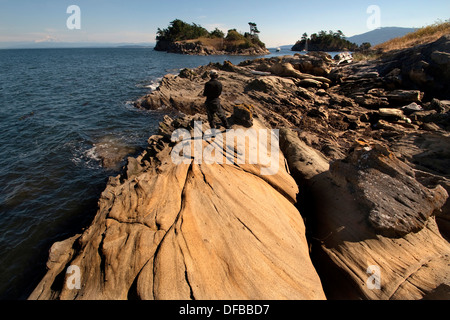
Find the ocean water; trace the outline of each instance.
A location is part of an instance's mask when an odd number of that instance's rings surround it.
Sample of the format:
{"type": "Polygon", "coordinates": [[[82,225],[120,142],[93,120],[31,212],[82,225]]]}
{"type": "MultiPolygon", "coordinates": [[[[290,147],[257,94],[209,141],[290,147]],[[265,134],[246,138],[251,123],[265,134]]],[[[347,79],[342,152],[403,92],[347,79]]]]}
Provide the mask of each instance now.
{"type": "MultiPolygon", "coordinates": [[[[187,56],[157,52],[149,48],[105,48],[101,49],[42,49],[0,50],[0,288],[0,299],[26,299],[43,276],[50,246],[56,241],[61,241],[78,233],[92,221],[97,209],[97,201],[106,184],[108,177],[118,173],[103,167],[98,154],[99,148],[115,148],[124,154],[137,153],[146,146],[148,137],[155,133],[163,114],[159,112],[138,110],[131,105],[132,101],[156,88],[159,80],[167,73],[177,73],[184,67],[192,68],[212,62],[222,62],[227,59],[236,64],[250,57],[218,56],[209,57],[187,56]]],[[[282,51],[271,56],[293,53],[282,51]]]]}

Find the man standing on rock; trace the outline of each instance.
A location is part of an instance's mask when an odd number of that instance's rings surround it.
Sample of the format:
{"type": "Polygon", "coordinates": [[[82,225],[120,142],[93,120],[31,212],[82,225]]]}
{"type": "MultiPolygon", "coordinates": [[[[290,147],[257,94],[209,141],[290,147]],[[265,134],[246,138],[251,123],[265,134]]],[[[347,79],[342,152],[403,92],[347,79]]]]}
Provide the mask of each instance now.
{"type": "Polygon", "coordinates": [[[222,92],[222,86],[221,82],[217,80],[219,75],[216,70],[212,70],[210,73],[211,80],[206,83],[205,86],[203,95],[207,97],[205,104],[207,112],[208,119],[211,129],[214,129],[215,127],[214,115],[217,114],[223,125],[226,129],[230,128],[224,111],[221,105],[220,100],[220,96],[222,92]]]}

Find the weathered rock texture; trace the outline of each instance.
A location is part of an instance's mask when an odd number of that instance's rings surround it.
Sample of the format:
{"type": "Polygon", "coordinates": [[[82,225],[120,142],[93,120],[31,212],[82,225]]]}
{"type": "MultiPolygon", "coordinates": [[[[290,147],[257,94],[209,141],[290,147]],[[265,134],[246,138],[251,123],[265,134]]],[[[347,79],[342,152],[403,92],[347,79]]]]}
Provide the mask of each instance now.
{"type": "Polygon", "coordinates": [[[308,192],[309,203],[308,210],[312,211],[314,223],[310,223],[313,244],[316,248],[313,258],[321,274],[326,274],[333,278],[329,282],[325,281],[326,291],[329,299],[416,299],[431,298],[448,299],[450,282],[448,267],[450,259],[450,246],[440,233],[433,213],[441,208],[449,196],[447,191],[440,185],[430,189],[418,182],[414,169],[398,159],[385,146],[358,141],[348,157],[334,162],[329,166],[325,158],[312,148],[308,147],[291,131],[283,131],[281,139],[284,152],[293,173],[299,172],[294,176],[308,192]],[[370,275],[367,271],[370,266],[377,266],[380,270],[380,290],[373,290],[368,285],[368,279],[370,275]]]}
{"type": "MultiPolygon", "coordinates": [[[[52,246],[48,266],[48,273],[29,299],[277,299],[325,299],[320,280],[310,260],[303,221],[294,204],[298,190],[296,183],[286,170],[284,158],[280,158],[280,170],[274,176],[261,176],[259,165],[196,164],[192,159],[188,164],[174,165],[170,155],[173,145],[166,137],[171,135],[169,130],[182,125],[179,119],[172,122],[167,118],[160,130],[162,135],[151,137],[149,149],[129,164],[124,176],[111,179],[99,202],[99,211],[93,223],[83,234],[52,246]],[[66,283],[70,276],[64,273],[71,264],[81,268],[81,290],[69,290],[66,283]]],[[[264,128],[257,122],[253,128],[264,128]]],[[[229,145],[234,146],[235,141],[225,141],[229,145]]],[[[189,128],[189,121],[183,125],[189,128]]]]}
{"type": "MultiPolygon", "coordinates": [[[[426,188],[416,180],[412,169],[399,160],[385,148],[379,145],[359,147],[344,160],[333,163],[330,170],[311,179],[311,192],[314,196],[314,207],[317,221],[315,237],[320,244],[321,267],[325,269],[329,265],[337,266],[346,275],[338,281],[344,284],[339,292],[336,286],[329,293],[330,297],[347,298],[380,299],[421,299],[441,287],[450,286],[448,268],[450,260],[450,247],[448,242],[440,235],[433,212],[440,209],[449,196],[441,186],[431,189],[426,188]],[[367,269],[371,266],[380,267],[380,291],[369,287],[367,282],[368,276],[367,269]]],[[[448,299],[448,292],[440,297],[448,299]]]]}
{"type": "Polygon", "coordinates": [[[280,172],[273,176],[261,176],[260,167],[253,165],[209,165],[192,163],[176,166],[170,162],[170,134],[179,127],[194,128],[186,117],[161,122],[159,136],[150,138],[148,151],[136,159],[130,158],[122,176],[112,179],[101,197],[98,216],[86,232],[52,247],[48,264],[49,271],[32,295],[32,299],[121,299],[130,298],[153,299],[193,298],[198,299],[323,299],[354,299],[450,299],[450,203],[448,196],[450,189],[450,110],[447,60],[450,37],[446,36],[434,43],[386,55],[379,60],[340,64],[323,53],[250,60],[236,66],[228,62],[205,66],[164,77],[158,89],[135,102],[135,107],[174,110],[192,116],[204,112],[203,88],[211,69],[218,69],[224,88],[222,102],[226,111],[233,114],[229,123],[240,123],[246,126],[280,128],[280,146],[284,155],[280,159],[280,172]],[[78,292],[64,288],[65,271],[69,265],[80,265],[84,283],[78,292]],[[380,288],[372,288],[370,269],[374,266],[380,271],[380,288]],[[305,233],[311,248],[311,264],[305,233]],[[294,205],[297,200],[303,220],[294,205]]]}

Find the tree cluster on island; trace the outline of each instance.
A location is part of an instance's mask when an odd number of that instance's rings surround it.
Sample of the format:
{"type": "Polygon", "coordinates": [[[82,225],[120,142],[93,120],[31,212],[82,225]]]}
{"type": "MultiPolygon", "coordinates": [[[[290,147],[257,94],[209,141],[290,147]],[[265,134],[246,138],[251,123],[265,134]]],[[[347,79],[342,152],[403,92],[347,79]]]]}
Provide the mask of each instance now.
{"type": "Polygon", "coordinates": [[[217,28],[210,32],[203,27],[195,23],[190,24],[178,19],[172,21],[168,27],[163,29],[158,28],[156,40],[159,42],[168,42],[172,43],[177,42],[196,42],[200,44],[213,47],[218,50],[231,51],[238,49],[246,49],[254,47],[266,48],[265,44],[260,40],[258,35],[260,32],[257,27],[256,23],[249,22],[250,32],[246,32],[243,34],[234,29],[228,30],[227,34],[217,28]]]}
{"type": "Polygon", "coordinates": [[[344,34],[340,29],[335,32],[331,30],[327,32],[323,30],[319,32],[311,34],[309,38],[307,33],[303,33],[301,40],[297,41],[295,45],[290,49],[293,51],[325,51],[329,52],[350,51],[354,51],[367,50],[371,47],[371,43],[364,43],[360,46],[347,40],[344,34]]]}

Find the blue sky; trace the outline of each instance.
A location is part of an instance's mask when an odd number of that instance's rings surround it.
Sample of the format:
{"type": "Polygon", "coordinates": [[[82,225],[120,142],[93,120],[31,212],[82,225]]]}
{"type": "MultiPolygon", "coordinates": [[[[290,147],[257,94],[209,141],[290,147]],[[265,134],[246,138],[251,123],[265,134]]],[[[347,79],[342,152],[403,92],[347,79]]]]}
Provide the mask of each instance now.
{"type": "Polygon", "coordinates": [[[257,23],[261,39],[270,47],[295,43],[305,31],[309,34],[323,30],[342,30],[347,37],[369,31],[367,25],[368,16],[367,9],[370,5],[379,5],[381,16],[381,26],[420,27],[434,23],[439,19],[443,21],[450,18],[450,0],[409,1],[379,0],[360,1],[332,0],[280,0],[233,0],[229,1],[177,0],[162,1],[122,0],[0,0],[0,42],[25,41],[37,42],[42,41],[75,42],[154,42],[157,27],[166,28],[171,20],[178,18],[190,23],[194,22],[212,31],[216,27],[226,32],[229,28],[235,28],[239,31],[247,31],[249,21],[257,23]],[[65,12],[70,5],[78,5],[81,10],[81,30],[69,30],[66,26],[66,21],[70,15],[65,12]]]}

